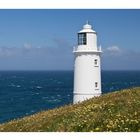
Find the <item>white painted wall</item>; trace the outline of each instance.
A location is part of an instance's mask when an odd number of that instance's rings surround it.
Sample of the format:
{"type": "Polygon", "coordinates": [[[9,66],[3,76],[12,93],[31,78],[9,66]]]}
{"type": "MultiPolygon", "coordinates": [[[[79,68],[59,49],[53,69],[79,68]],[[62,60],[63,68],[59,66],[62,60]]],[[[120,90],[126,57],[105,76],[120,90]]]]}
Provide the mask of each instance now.
{"type": "Polygon", "coordinates": [[[87,33],[87,46],[95,48],[93,49],[96,50],[97,50],[97,35],[94,33],[87,33]]]}
{"type": "Polygon", "coordinates": [[[74,73],[74,103],[78,101],[78,100],[81,101],[81,97],[83,99],[89,99],[90,97],[97,96],[101,95],[101,76],[100,63],[100,59],[99,55],[94,54],[90,53],[86,53],[82,52],[83,53],[76,53],[75,56],[74,73]],[[96,60],[97,58],[98,62],[97,67],[94,63],[95,58],[96,60]],[[95,85],[95,82],[98,82],[98,86],[96,89],[95,85]]]}

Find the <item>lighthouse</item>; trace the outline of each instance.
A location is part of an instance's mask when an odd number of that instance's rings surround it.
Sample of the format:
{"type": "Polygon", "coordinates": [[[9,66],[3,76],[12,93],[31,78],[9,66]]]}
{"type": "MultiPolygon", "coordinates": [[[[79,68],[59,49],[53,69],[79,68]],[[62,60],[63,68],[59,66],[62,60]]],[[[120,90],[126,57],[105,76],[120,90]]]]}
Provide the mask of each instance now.
{"type": "Polygon", "coordinates": [[[88,22],[83,26],[83,28],[82,30],[78,32],[78,46],[73,48],[74,58],[74,81],[73,98],[73,102],[74,104],[85,100],[91,98],[95,96],[100,96],[102,92],[101,89],[101,47],[98,48],[97,45],[97,33],[88,22]]]}

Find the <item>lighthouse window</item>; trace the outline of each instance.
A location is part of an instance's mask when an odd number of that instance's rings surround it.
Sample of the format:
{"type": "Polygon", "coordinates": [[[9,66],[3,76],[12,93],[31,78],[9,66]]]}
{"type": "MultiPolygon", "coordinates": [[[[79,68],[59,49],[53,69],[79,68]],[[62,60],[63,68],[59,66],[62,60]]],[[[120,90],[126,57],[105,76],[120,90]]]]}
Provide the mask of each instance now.
{"type": "Polygon", "coordinates": [[[98,87],[98,82],[95,82],[95,87],[98,87]]]}
{"type": "Polygon", "coordinates": [[[95,65],[97,65],[97,59],[95,59],[94,62],[95,65]]]}
{"type": "Polygon", "coordinates": [[[79,33],[78,36],[78,45],[86,45],[86,40],[87,42],[86,37],[86,33],[79,33]]]}

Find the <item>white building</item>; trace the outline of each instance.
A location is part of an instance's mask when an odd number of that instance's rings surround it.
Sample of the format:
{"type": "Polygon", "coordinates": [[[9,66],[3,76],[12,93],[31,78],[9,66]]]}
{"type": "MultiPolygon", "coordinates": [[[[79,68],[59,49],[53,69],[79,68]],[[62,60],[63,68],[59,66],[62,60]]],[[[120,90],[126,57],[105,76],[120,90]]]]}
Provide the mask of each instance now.
{"type": "Polygon", "coordinates": [[[73,99],[73,103],[77,103],[87,99],[91,98],[95,96],[100,96],[101,94],[101,70],[100,63],[101,63],[100,59],[101,51],[101,46],[99,49],[97,46],[97,33],[92,28],[92,26],[87,23],[87,24],[84,25],[82,30],[79,32],[78,33],[78,46],[73,50],[75,58],[74,61],[74,89],[73,93],[74,95],[73,99]]]}

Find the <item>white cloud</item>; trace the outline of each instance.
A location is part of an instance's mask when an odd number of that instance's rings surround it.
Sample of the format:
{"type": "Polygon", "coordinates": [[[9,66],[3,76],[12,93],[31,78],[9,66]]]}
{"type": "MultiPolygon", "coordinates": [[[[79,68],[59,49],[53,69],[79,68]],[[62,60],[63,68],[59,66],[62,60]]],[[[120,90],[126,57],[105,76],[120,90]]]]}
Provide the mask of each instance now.
{"type": "Polygon", "coordinates": [[[29,50],[33,47],[32,46],[31,44],[24,44],[24,46],[23,47],[28,50],[29,50]]]}
{"type": "Polygon", "coordinates": [[[2,46],[4,47],[0,47],[0,56],[6,56],[6,57],[15,55],[15,54],[17,51],[18,50],[14,47],[6,47],[2,46]]]}
{"type": "Polygon", "coordinates": [[[72,45],[71,45],[66,41],[60,40],[56,40],[50,45],[44,45],[34,46],[28,43],[26,43],[21,46],[7,46],[0,46],[0,65],[1,65],[0,69],[24,69],[28,70],[29,69],[34,70],[32,69],[38,70],[51,69],[49,70],[56,69],[72,69],[73,63],[72,45]]]}
{"type": "Polygon", "coordinates": [[[123,50],[122,52],[122,48],[121,50],[118,46],[113,46],[106,48],[104,51],[105,54],[110,55],[116,56],[117,54],[117,56],[122,54],[123,50]]]}
{"type": "Polygon", "coordinates": [[[117,46],[111,46],[113,47],[108,47],[107,50],[110,51],[116,52],[120,52],[120,48],[117,46]]]}
{"type": "Polygon", "coordinates": [[[140,69],[140,65],[137,64],[139,64],[140,56],[140,51],[138,50],[129,50],[128,48],[126,49],[123,48],[123,49],[117,46],[110,46],[112,47],[107,47],[107,48],[103,50],[102,60],[103,64],[102,62],[102,67],[103,69],[118,70],[136,70],[140,69]]]}
{"type": "Polygon", "coordinates": [[[34,55],[39,54],[41,51],[42,55],[45,51],[46,53],[46,47],[41,47],[43,46],[39,47],[41,46],[37,47],[39,46],[33,46],[30,44],[24,44],[24,45],[20,47],[10,46],[11,47],[5,46],[0,46],[0,57],[12,57],[19,56],[34,55]]]}

